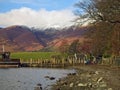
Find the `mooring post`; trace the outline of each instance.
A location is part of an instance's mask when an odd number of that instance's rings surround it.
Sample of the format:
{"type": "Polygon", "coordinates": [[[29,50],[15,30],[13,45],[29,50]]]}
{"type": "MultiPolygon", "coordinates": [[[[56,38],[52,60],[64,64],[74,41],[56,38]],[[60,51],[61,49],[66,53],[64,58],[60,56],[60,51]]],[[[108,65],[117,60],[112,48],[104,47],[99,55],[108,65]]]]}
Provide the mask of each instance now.
{"type": "Polygon", "coordinates": [[[5,52],[4,43],[2,47],[3,49],[3,54],[5,52]]]}
{"type": "Polygon", "coordinates": [[[66,59],[62,58],[62,63],[64,68],[65,64],[65,61],[64,60],[66,59]]]}

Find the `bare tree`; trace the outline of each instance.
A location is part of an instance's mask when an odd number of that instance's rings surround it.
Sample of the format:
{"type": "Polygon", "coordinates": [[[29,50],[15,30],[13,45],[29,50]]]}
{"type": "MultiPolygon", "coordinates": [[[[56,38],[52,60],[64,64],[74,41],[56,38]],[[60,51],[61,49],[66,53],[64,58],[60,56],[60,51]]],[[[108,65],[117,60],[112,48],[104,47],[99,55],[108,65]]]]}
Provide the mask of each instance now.
{"type": "Polygon", "coordinates": [[[116,23],[120,23],[120,1],[118,0],[85,0],[81,2],[80,0],[77,4],[74,5],[79,8],[76,10],[76,14],[79,16],[76,20],[77,21],[80,23],[82,22],[83,23],[82,21],[86,21],[85,22],[90,20],[92,24],[93,23],[102,22],[116,23]],[[82,19],[84,20],[81,20],[82,19]]]}
{"type": "Polygon", "coordinates": [[[76,20],[77,23],[82,24],[86,23],[87,22],[92,25],[92,38],[91,36],[93,45],[93,51],[97,53],[103,53],[107,52],[117,55],[119,55],[120,49],[120,28],[119,30],[120,24],[120,0],[86,0],[82,1],[81,3],[81,1],[74,5],[78,7],[78,8],[76,12],[76,13],[79,17],[76,20]]]}

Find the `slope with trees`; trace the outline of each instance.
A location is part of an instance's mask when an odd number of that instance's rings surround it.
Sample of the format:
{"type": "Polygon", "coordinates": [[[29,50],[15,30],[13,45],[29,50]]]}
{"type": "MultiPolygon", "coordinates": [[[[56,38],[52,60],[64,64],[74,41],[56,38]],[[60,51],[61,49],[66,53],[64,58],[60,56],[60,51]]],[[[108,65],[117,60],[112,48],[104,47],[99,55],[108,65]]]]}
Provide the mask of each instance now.
{"type": "Polygon", "coordinates": [[[77,9],[76,13],[79,17],[76,19],[76,23],[80,24],[89,23],[90,27],[91,27],[89,31],[88,36],[92,39],[91,44],[91,51],[94,55],[101,54],[108,54],[117,56],[120,55],[120,1],[118,0],[86,0],[82,1],[81,3],[81,1],[76,4],[75,7],[76,5],[78,9],[77,9]]]}

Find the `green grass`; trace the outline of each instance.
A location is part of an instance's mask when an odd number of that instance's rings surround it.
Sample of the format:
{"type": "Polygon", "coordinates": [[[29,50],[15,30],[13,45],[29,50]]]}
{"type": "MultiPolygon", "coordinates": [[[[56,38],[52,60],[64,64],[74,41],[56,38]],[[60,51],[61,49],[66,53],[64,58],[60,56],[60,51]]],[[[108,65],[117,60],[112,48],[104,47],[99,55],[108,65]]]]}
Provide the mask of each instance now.
{"type": "Polygon", "coordinates": [[[54,55],[60,55],[60,53],[56,52],[18,52],[16,53],[11,53],[11,57],[12,59],[16,59],[17,58],[18,59],[27,60],[34,59],[32,60],[45,59],[51,59],[51,56],[54,55]]]}

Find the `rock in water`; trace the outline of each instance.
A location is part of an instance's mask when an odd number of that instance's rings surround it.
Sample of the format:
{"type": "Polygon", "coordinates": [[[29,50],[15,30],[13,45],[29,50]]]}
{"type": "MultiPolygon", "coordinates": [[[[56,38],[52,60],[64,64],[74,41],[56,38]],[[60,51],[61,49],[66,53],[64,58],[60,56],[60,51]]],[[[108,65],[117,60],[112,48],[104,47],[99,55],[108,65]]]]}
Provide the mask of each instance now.
{"type": "Polygon", "coordinates": [[[42,84],[38,83],[37,86],[42,86],[42,84]]]}
{"type": "Polygon", "coordinates": [[[42,90],[42,87],[40,86],[38,86],[33,89],[35,90],[42,90]]]}
{"type": "Polygon", "coordinates": [[[55,79],[55,77],[51,77],[48,79],[53,80],[55,79]]]}

